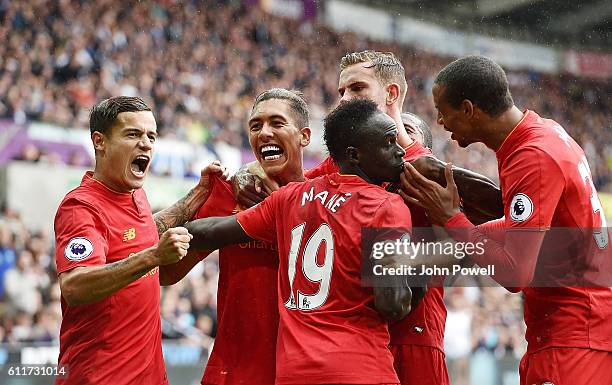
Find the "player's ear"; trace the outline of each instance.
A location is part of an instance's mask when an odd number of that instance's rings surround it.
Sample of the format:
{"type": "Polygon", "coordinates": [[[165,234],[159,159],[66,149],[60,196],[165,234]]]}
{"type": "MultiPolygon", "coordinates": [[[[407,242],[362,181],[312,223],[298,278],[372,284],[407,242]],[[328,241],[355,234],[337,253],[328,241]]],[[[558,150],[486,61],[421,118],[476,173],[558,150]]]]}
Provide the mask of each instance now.
{"type": "Polygon", "coordinates": [[[348,146],[345,152],[345,154],[347,159],[351,165],[358,165],[359,163],[359,153],[358,149],[352,146],[348,146]]]}
{"type": "Polygon", "coordinates": [[[475,108],[474,104],[469,100],[465,98],[462,102],[461,107],[462,112],[469,118],[473,117],[475,108]]]}
{"type": "Polygon", "coordinates": [[[95,151],[103,151],[105,147],[106,139],[105,135],[98,131],[94,131],[91,135],[91,137],[95,151]]]}
{"type": "Polygon", "coordinates": [[[304,127],[300,129],[301,135],[300,143],[302,147],[306,147],[310,142],[311,134],[311,129],[308,127],[304,127]]]}
{"type": "Polygon", "coordinates": [[[386,103],[387,105],[391,105],[398,101],[400,97],[400,88],[398,84],[396,83],[392,83],[386,86],[386,103]]]}

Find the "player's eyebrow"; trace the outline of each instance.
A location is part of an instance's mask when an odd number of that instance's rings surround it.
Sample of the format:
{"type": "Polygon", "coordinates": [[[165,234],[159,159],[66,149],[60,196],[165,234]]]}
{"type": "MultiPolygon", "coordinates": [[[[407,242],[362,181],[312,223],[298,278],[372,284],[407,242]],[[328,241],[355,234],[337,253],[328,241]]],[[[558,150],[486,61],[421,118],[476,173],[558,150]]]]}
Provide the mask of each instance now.
{"type": "Polygon", "coordinates": [[[249,125],[253,123],[259,122],[265,120],[278,120],[287,121],[287,120],[283,115],[277,114],[272,114],[274,115],[255,116],[250,119],[249,119],[248,123],[249,125]]]}
{"type": "Polygon", "coordinates": [[[135,127],[125,127],[123,130],[123,132],[127,134],[136,132],[138,133],[142,133],[147,131],[141,128],[135,127]]]}
{"type": "Polygon", "coordinates": [[[345,87],[340,87],[338,90],[338,91],[343,90],[347,88],[350,88],[356,85],[367,85],[367,83],[361,80],[350,81],[345,87]]]}
{"type": "Polygon", "coordinates": [[[276,119],[285,121],[286,119],[285,117],[281,115],[276,114],[269,117],[270,120],[276,120],[276,119]]]}
{"type": "Polygon", "coordinates": [[[397,137],[397,136],[399,132],[397,128],[393,125],[386,128],[384,134],[385,139],[389,138],[390,137],[397,137]]]}

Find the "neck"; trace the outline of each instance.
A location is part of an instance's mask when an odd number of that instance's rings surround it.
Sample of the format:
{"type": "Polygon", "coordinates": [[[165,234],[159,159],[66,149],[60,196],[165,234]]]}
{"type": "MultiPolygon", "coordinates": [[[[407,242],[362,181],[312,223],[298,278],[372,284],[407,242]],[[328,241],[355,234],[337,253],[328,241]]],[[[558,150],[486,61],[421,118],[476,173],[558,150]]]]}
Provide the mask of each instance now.
{"type": "Polygon", "coordinates": [[[365,182],[372,184],[378,185],[382,184],[370,178],[358,165],[345,164],[341,164],[339,165],[340,173],[342,174],[351,175],[355,175],[361,177],[365,182]]]}
{"type": "Polygon", "coordinates": [[[398,132],[398,136],[397,141],[402,148],[405,148],[409,146],[413,143],[413,139],[407,133],[401,118],[401,111],[393,105],[387,108],[386,114],[391,117],[394,121],[396,125],[398,132]]]}
{"type": "Polygon", "coordinates": [[[115,192],[122,193],[131,193],[135,190],[131,189],[126,190],[125,188],[121,188],[121,186],[117,186],[112,180],[112,179],[108,177],[108,173],[104,172],[103,168],[96,161],[96,165],[92,177],[95,180],[101,183],[109,189],[115,192]]]}
{"type": "Polygon", "coordinates": [[[300,167],[292,170],[288,170],[282,174],[278,175],[270,176],[270,178],[277,183],[281,187],[286,185],[292,182],[300,182],[304,181],[304,176],[303,169],[300,164],[300,167]]]}
{"type": "Polygon", "coordinates": [[[484,126],[483,132],[488,134],[482,141],[486,146],[495,151],[497,151],[505,140],[524,117],[523,113],[514,105],[498,117],[492,119],[487,123],[484,126]]]}

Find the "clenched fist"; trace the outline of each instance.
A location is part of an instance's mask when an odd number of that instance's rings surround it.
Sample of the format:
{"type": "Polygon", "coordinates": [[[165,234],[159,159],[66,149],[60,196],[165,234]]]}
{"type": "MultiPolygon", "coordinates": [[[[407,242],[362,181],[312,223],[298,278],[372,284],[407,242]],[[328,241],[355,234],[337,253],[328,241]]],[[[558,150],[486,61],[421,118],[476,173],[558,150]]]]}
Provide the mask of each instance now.
{"type": "Polygon", "coordinates": [[[176,227],[175,228],[171,228],[164,232],[161,237],[155,251],[155,256],[160,266],[175,263],[181,260],[187,253],[189,247],[189,243],[193,237],[185,227],[176,227]]]}

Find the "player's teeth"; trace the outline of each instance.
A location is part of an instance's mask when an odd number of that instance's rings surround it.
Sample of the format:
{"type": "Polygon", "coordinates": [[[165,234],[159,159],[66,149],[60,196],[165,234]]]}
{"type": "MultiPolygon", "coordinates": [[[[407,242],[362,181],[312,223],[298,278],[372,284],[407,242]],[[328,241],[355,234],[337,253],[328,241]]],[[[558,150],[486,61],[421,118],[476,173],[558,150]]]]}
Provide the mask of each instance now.
{"type": "Polygon", "coordinates": [[[266,151],[280,151],[280,148],[276,146],[266,146],[261,149],[261,151],[262,153],[266,151]]]}
{"type": "Polygon", "coordinates": [[[280,155],[269,155],[271,156],[267,156],[263,159],[268,160],[276,160],[280,158],[282,156],[280,155]]]}

